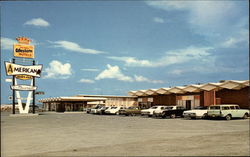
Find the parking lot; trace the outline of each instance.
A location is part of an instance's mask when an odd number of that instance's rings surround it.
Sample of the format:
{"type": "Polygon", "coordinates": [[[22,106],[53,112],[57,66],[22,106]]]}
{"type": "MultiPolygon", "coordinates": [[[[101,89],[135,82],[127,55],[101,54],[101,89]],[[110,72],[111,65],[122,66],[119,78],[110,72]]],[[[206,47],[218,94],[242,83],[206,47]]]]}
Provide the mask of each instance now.
{"type": "Polygon", "coordinates": [[[203,156],[216,156],[220,155],[227,156],[232,156],[236,155],[245,156],[249,155],[249,119],[243,120],[243,119],[227,121],[225,120],[187,120],[182,118],[170,119],[159,119],[137,116],[131,117],[111,115],[95,115],[83,113],[52,113],[54,112],[32,117],[10,117],[8,113],[1,113],[1,155],[5,157],[12,156],[91,156],[203,156]]]}

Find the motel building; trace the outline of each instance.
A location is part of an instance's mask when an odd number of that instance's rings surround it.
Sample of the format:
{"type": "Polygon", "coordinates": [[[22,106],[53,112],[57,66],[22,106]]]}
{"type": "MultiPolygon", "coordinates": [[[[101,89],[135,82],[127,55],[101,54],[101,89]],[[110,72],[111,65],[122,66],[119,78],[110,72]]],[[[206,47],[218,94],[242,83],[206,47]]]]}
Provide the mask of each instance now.
{"type": "Polygon", "coordinates": [[[165,106],[177,105],[182,106],[188,109],[192,109],[198,106],[207,106],[219,104],[238,104],[242,108],[249,109],[249,80],[245,80],[241,81],[237,80],[225,80],[215,83],[195,84],[165,88],[141,90],[135,91],[129,91],[128,94],[130,96],[118,96],[96,95],[78,95],[70,97],[61,97],[47,98],[39,100],[39,102],[43,103],[43,109],[46,111],[54,111],[58,112],[73,111],[82,111],[83,109],[90,108],[94,107],[98,105],[105,106],[121,106],[125,107],[134,106],[138,106],[141,108],[148,108],[152,106],[159,105],[167,105],[165,106]]]}
{"type": "Polygon", "coordinates": [[[189,85],[172,87],[166,88],[153,89],[133,91],[127,92],[131,96],[136,96],[138,101],[138,105],[142,108],[147,108],[156,105],[179,105],[184,107],[188,109],[192,109],[197,106],[207,106],[219,104],[238,104],[242,108],[249,109],[249,80],[240,81],[232,80],[223,81],[225,80],[215,83],[197,84],[193,84],[189,85]]]}
{"type": "Polygon", "coordinates": [[[121,106],[126,107],[133,106],[137,106],[137,97],[133,96],[119,96],[101,95],[75,95],[77,96],[65,97],[57,97],[41,99],[40,98],[39,102],[43,103],[43,109],[46,111],[54,111],[58,112],[73,111],[83,111],[83,109],[90,108],[97,106],[97,105],[102,106],[121,106]]]}

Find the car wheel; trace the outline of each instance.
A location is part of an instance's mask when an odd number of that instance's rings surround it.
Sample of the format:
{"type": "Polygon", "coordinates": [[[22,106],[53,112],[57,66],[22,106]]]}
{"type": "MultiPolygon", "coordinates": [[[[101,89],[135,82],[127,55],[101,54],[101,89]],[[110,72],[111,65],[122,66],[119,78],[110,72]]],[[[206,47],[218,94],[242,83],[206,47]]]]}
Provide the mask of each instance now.
{"type": "Polygon", "coordinates": [[[167,115],[163,114],[162,113],[161,118],[166,118],[166,116],[167,115]]]}
{"type": "Polygon", "coordinates": [[[175,118],[177,116],[175,114],[171,114],[170,117],[171,118],[175,118]]]}
{"type": "Polygon", "coordinates": [[[226,120],[231,120],[231,115],[226,115],[225,119],[226,117],[226,120]]]}
{"type": "Polygon", "coordinates": [[[202,117],[204,119],[206,119],[208,117],[207,113],[204,113],[202,117]]]}
{"type": "Polygon", "coordinates": [[[248,118],[248,114],[246,112],[243,117],[243,119],[247,119],[248,118]]]}

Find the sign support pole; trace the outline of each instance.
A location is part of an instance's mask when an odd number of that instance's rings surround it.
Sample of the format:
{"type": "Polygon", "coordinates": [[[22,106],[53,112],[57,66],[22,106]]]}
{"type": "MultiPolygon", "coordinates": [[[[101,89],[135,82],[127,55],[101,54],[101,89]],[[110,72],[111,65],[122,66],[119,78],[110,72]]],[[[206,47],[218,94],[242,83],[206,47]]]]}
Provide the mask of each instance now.
{"type": "MultiPolygon", "coordinates": [[[[15,114],[15,90],[12,90],[12,96],[13,94],[12,102],[12,106],[13,104],[12,109],[12,113],[15,114]]],[[[12,81],[12,85],[15,86],[15,75],[13,75],[12,81]]],[[[12,62],[15,63],[15,59],[13,58],[12,62]]]]}
{"type": "MultiPolygon", "coordinates": [[[[35,90],[33,90],[33,106],[32,104],[33,108],[33,114],[35,114],[35,90]]],[[[33,87],[35,87],[35,76],[33,76],[33,87]]],[[[35,65],[35,60],[33,60],[33,65],[35,65]]]]}

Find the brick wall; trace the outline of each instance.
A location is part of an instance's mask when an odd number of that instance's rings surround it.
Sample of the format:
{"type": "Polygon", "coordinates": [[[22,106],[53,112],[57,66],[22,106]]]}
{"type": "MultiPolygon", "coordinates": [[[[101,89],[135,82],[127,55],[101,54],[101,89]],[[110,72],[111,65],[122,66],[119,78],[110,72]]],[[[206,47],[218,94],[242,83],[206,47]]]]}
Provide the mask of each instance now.
{"type": "Polygon", "coordinates": [[[246,88],[243,88],[239,90],[235,90],[223,89],[217,92],[216,95],[217,98],[221,98],[221,104],[236,104],[240,105],[241,108],[247,108],[245,109],[249,108],[249,87],[244,87],[246,88]]]}
{"type": "Polygon", "coordinates": [[[172,94],[168,95],[157,95],[153,96],[153,105],[175,105],[176,103],[176,96],[175,94],[172,94]]]}

